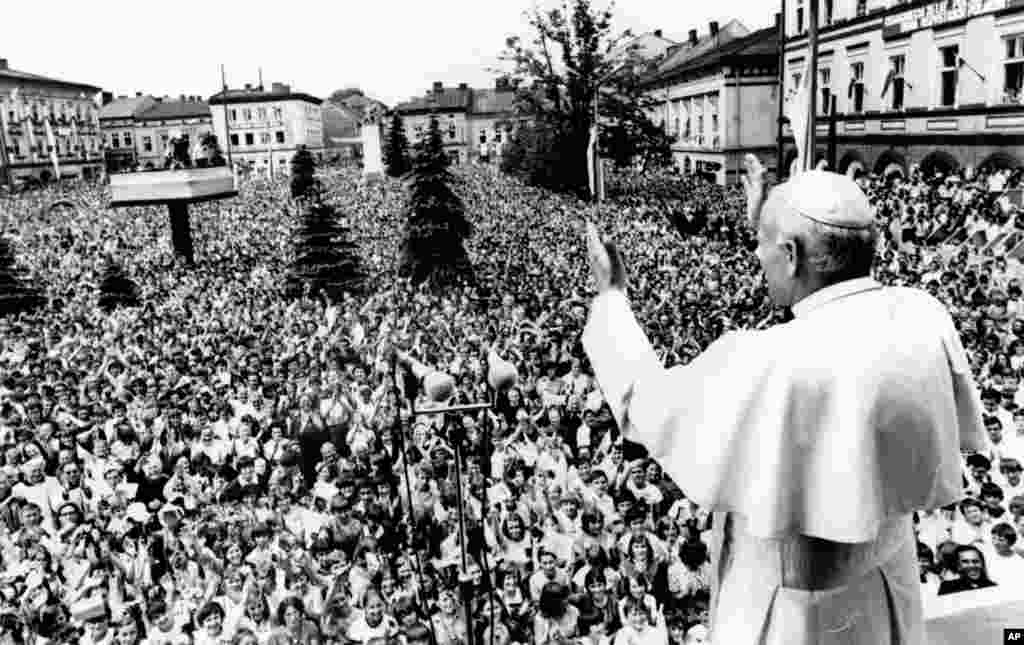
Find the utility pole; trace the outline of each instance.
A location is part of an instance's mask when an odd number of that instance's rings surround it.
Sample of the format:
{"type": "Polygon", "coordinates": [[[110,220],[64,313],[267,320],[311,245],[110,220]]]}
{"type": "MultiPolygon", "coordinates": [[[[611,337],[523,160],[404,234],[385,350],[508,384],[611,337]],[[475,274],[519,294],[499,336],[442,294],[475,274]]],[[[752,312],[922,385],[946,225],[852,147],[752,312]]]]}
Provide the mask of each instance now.
{"type": "Polygon", "coordinates": [[[836,95],[830,93],[829,116],[829,127],[828,150],[827,157],[829,168],[832,172],[839,172],[837,162],[837,126],[836,103],[836,95]]]}

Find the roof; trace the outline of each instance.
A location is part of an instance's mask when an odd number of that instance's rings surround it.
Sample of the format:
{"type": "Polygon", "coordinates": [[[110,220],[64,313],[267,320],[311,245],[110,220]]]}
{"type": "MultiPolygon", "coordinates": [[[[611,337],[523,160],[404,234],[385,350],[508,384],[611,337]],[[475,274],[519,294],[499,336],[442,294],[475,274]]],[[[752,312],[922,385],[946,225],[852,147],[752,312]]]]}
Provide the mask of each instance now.
{"type": "Polygon", "coordinates": [[[510,113],[515,111],[516,99],[516,92],[511,90],[482,89],[484,90],[473,90],[472,95],[472,112],[477,114],[494,113],[510,113]]]}
{"type": "Polygon", "coordinates": [[[626,50],[643,60],[649,60],[656,59],[664,55],[670,48],[679,44],[675,41],[654,33],[644,33],[633,38],[619,51],[617,55],[626,54],[626,50]]]}
{"type": "Polygon", "coordinates": [[[163,101],[155,102],[152,106],[136,115],[137,120],[165,120],[186,118],[211,117],[211,112],[208,104],[204,102],[186,101],[163,101]]]}
{"type": "Polygon", "coordinates": [[[209,105],[237,104],[272,101],[291,100],[298,100],[308,102],[320,106],[324,101],[305,93],[293,92],[289,89],[281,91],[250,89],[226,89],[211,96],[208,100],[209,105]]]}
{"type": "Polygon", "coordinates": [[[737,39],[748,36],[751,32],[738,20],[733,19],[720,28],[716,36],[712,36],[708,33],[699,38],[694,46],[688,40],[670,50],[667,56],[644,82],[653,82],[678,73],[688,66],[690,62],[710,51],[723,46],[737,39]]]}
{"type": "Polygon", "coordinates": [[[778,56],[778,29],[773,26],[759,30],[714,49],[689,61],[679,68],[672,70],[672,74],[720,65],[739,57],[772,56],[778,56]]]}
{"type": "Polygon", "coordinates": [[[155,103],[155,99],[150,96],[144,96],[140,97],[132,97],[118,98],[104,106],[100,109],[99,116],[100,120],[129,119],[134,118],[137,114],[149,108],[155,103]]]}
{"type": "Polygon", "coordinates": [[[443,88],[439,93],[431,92],[428,96],[416,97],[407,102],[398,104],[395,109],[400,112],[423,111],[437,110],[442,111],[453,111],[468,110],[472,102],[472,91],[468,88],[443,88]]]}
{"type": "Polygon", "coordinates": [[[83,83],[66,81],[62,80],[12,69],[8,67],[0,70],[0,79],[7,79],[19,83],[36,83],[41,84],[56,85],[83,90],[87,90],[91,93],[99,92],[102,88],[92,85],[83,83]]]}

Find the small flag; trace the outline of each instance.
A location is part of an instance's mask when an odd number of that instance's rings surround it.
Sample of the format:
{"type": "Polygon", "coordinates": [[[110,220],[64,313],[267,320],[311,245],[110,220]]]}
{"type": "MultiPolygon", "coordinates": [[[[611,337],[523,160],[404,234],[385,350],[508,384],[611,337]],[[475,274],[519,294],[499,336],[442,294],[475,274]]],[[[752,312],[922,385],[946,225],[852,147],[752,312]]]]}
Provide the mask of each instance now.
{"type": "Polygon", "coordinates": [[[2,131],[5,135],[7,133],[9,128],[7,112],[6,106],[4,106],[4,109],[0,109],[0,127],[2,127],[2,131]]]}
{"type": "Polygon", "coordinates": [[[47,143],[50,148],[50,158],[53,164],[56,179],[60,178],[59,166],[57,148],[53,130],[49,119],[44,120],[44,125],[47,143]]]}
{"type": "Polygon", "coordinates": [[[596,167],[595,163],[597,139],[598,134],[597,129],[597,124],[595,123],[591,126],[589,142],[587,149],[587,162],[589,187],[591,195],[597,197],[596,186],[596,167]]]}
{"type": "Polygon", "coordinates": [[[895,69],[890,69],[887,74],[884,82],[881,97],[884,99],[895,77],[895,69]]]}
{"type": "Polygon", "coordinates": [[[30,156],[34,156],[36,152],[37,143],[34,130],[34,120],[30,118],[25,118],[25,128],[28,135],[30,150],[30,156]]]}
{"type": "Polygon", "coordinates": [[[78,120],[76,116],[71,122],[71,134],[73,143],[77,152],[81,147],[81,140],[77,125],[78,120]]]}

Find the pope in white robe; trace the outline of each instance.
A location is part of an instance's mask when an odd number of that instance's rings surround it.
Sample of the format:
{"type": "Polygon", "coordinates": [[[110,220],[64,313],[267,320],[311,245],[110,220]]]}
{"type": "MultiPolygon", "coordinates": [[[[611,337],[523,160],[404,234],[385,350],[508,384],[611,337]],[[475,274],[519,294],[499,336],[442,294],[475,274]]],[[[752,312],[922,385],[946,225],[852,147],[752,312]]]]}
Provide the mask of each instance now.
{"type": "Polygon", "coordinates": [[[980,450],[984,441],[981,405],[957,331],[943,305],[922,290],[884,287],[869,277],[877,238],[870,203],[852,179],[825,171],[809,171],[774,189],[761,208],[755,203],[750,218],[758,230],[758,254],[773,302],[793,308],[794,320],[766,330],[727,333],[688,365],[664,370],[629,307],[621,258],[611,244],[601,242],[593,225],[588,227],[589,254],[599,293],[593,303],[583,341],[603,393],[626,437],[646,447],[689,498],[713,512],[712,642],[722,645],[925,645],[913,512],[947,505],[962,498],[961,450],[980,450]]]}

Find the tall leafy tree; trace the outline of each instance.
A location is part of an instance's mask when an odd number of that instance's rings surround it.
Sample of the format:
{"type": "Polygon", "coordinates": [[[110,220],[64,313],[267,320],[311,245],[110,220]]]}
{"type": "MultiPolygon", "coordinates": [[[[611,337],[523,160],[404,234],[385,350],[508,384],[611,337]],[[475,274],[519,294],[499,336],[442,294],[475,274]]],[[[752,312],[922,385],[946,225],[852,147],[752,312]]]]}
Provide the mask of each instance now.
{"type": "Polygon", "coordinates": [[[7,238],[0,236],[0,315],[14,314],[31,311],[43,304],[44,300],[38,289],[29,283],[23,269],[17,264],[12,245],[7,238]]]}
{"type": "Polygon", "coordinates": [[[512,143],[513,157],[504,164],[506,170],[522,175],[527,180],[553,189],[587,193],[589,181],[587,151],[595,118],[595,103],[599,121],[602,147],[613,149],[615,158],[624,165],[650,151],[660,151],[654,158],[662,159],[665,148],[662,130],[649,116],[655,102],[641,90],[640,81],[651,62],[643,59],[631,43],[633,36],[629,30],[618,32],[614,30],[612,7],[596,8],[590,0],[571,0],[568,6],[544,12],[537,10],[527,16],[533,36],[528,42],[517,36],[508,37],[500,58],[511,66],[511,81],[517,88],[517,112],[530,118],[528,125],[520,128],[512,143]]]}
{"type": "Polygon", "coordinates": [[[350,228],[329,203],[317,198],[303,200],[301,221],[295,234],[295,256],[287,280],[288,289],[292,295],[301,295],[307,291],[315,295],[328,295],[334,300],[339,300],[345,292],[352,293],[361,291],[367,277],[358,254],[356,244],[352,241],[350,228]]]}
{"type": "Polygon", "coordinates": [[[472,277],[472,271],[463,241],[472,234],[472,228],[466,217],[464,204],[453,188],[455,178],[449,170],[450,161],[444,149],[440,127],[436,116],[432,116],[426,135],[417,143],[410,180],[404,236],[400,256],[399,273],[418,284],[427,281],[436,286],[449,285],[472,277]]]}
{"type": "Polygon", "coordinates": [[[392,177],[400,177],[406,174],[411,168],[411,161],[409,153],[409,144],[401,116],[396,110],[392,114],[389,130],[384,153],[384,159],[388,174],[392,177]]]}

